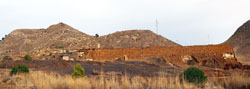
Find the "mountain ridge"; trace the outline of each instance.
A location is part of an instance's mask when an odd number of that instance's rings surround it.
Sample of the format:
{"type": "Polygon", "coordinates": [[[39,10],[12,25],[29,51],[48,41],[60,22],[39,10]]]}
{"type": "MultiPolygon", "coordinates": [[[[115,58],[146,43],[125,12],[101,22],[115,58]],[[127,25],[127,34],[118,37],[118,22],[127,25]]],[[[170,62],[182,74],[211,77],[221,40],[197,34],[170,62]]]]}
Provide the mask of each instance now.
{"type": "Polygon", "coordinates": [[[72,49],[93,48],[117,48],[138,47],[159,46],[182,46],[180,45],[157,34],[156,34],[149,30],[136,30],[118,31],[114,33],[109,34],[98,37],[92,36],[82,32],[66,24],[62,23],[58,23],[50,26],[48,28],[34,29],[18,29],[13,31],[9,34],[6,36],[4,40],[0,41],[0,53],[14,54],[23,53],[28,53],[35,54],[42,50],[48,50],[57,49],[61,47],[65,49],[72,49]]]}

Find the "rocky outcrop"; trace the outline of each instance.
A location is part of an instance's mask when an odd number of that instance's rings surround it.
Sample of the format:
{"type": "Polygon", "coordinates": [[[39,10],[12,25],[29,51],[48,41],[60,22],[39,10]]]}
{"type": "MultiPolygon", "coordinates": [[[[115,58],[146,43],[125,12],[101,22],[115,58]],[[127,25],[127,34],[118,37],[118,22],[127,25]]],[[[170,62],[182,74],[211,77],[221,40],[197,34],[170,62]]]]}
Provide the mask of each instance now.
{"type": "Polygon", "coordinates": [[[183,55],[185,56],[181,56],[182,61],[186,64],[190,65],[194,65],[194,64],[198,63],[197,59],[192,56],[188,55],[183,55]]]}

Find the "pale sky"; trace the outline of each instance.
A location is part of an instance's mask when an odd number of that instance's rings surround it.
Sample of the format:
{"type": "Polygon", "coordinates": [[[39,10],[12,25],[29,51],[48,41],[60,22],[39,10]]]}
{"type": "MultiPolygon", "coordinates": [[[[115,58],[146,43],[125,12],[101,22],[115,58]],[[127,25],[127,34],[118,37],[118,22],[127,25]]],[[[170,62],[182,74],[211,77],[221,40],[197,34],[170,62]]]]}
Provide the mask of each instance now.
{"type": "Polygon", "coordinates": [[[222,43],[232,35],[236,30],[240,26],[245,22],[250,19],[250,0],[0,0],[0,38],[16,29],[27,28],[46,28],[50,25],[60,23],[58,22],[63,22],[85,33],[92,35],[97,34],[104,35],[118,31],[137,29],[149,29],[156,33],[155,29],[156,17],[158,21],[159,34],[182,45],[196,45],[215,44],[222,43]]]}

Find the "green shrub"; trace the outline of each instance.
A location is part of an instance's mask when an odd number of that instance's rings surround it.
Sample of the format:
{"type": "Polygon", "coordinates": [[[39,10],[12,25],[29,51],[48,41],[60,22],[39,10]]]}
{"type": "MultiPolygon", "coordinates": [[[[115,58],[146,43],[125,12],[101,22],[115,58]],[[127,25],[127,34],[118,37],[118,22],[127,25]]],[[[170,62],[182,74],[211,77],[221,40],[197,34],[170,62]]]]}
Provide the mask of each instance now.
{"type": "Polygon", "coordinates": [[[73,69],[72,77],[76,78],[80,77],[84,77],[85,75],[85,71],[83,67],[79,64],[79,63],[75,65],[73,69]]]}
{"type": "Polygon", "coordinates": [[[181,76],[185,78],[184,79],[188,82],[193,83],[197,85],[199,84],[203,84],[207,79],[207,77],[205,76],[203,71],[199,69],[194,67],[191,67],[189,68],[182,73],[181,76]]]}
{"type": "Polygon", "coordinates": [[[31,61],[32,59],[32,57],[31,56],[27,54],[27,55],[24,56],[24,60],[26,60],[31,61]]]}
{"type": "Polygon", "coordinates": [[[11,76],[14,75],[21,73],[29,73],[29,71],[28,67],[20,65],[18,66],[14,66],[11,71],[10,74],[11,76]]]}
{"type": "Polygon", "coordinates": [[[66,53],[69,53],[69,50],[66,50],[66,53]]]}
{"type": "Polygon", "coordinates": [[[64,49],[64,46],[60,46],[57,48],[61,49],[64,49]]]}
{"type": "Polygon", "coordinates": [[[96,39],[98,36],[99,38],[99,34],[95,34],[96,39]]]}
{"type": "Polygon", "coordinates": [[[7,36],[6,34],[4,38],[3,36],[2,39],[3,41],[7,36]]]}

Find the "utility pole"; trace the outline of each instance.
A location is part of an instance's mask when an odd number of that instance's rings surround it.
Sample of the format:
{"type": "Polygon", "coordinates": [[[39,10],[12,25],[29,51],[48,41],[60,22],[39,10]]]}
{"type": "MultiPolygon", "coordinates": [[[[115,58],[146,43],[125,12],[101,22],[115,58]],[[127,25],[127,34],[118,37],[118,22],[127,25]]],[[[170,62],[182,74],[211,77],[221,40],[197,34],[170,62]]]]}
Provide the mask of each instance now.
{"type": "Polygon", "coordinates": [[[156,17],[156,25],[155,23],[156,28],[156,32],[158,35],[158,21],[156,17]]]}

